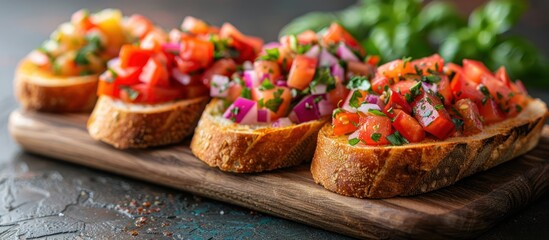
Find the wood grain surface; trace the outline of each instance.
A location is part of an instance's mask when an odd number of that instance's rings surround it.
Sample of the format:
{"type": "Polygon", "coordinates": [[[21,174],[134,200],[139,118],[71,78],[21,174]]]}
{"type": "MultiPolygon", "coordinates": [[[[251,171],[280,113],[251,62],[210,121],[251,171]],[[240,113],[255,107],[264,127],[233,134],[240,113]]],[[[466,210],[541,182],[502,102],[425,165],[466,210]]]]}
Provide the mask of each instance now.
{"type": "Polygon", "coordinates": [[[15,111],[10,115],[9,128],[15,140],[28,151],[181,189],[205,196],[318,227],[356,237],[379,238],[468,238],[477,236],[537,198],[549,188],[549,127],[545,127],[539,146],[527,154],[490,170],[467,178],[454,185],[431,193],[410,197],[403,197],[380,200],[356,199],[331,193],[313,182],[307,165],[261,174],[228,174],[207,166],[192,155],[188,147],[188,139],[184,144],[150,150],[118,151],[107,145],[94,141],[89,137],[85,128],[86,115],[54,115],[15,111]]]}

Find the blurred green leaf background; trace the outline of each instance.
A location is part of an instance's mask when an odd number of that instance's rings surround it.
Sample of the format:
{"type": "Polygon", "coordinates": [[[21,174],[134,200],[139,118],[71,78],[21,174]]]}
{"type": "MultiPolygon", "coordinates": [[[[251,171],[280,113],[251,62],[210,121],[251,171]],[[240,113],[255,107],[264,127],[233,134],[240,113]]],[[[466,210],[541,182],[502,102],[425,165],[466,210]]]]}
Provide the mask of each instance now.
{"type": "Polygon", "coordinates": [[[426,4],[419,0],[361,0],[354,5],[337,12],[312,12],[297,18],[292,21],[281,30],[280,35],[295,34],[308,29],[320,30],[326,27],[333,21],[339,22],[360,41],[369,54],[380,55],[382,63],[404,57],[420,58],[438,52],[446,61],[460,63],[463,58],[482,60],[490,69],[494,70],[500,66],[505,65],[512,79],[522,79],[528,86],[536,86],[549,87],[549,62],[531,42],[520,36],[509,34],[509,30],[518,22],[528,7],[527,1],[522,0],[492,0],[473,10],[469,16],[462,15],[453,3],[445,1],[432,1],[426,4]]]}

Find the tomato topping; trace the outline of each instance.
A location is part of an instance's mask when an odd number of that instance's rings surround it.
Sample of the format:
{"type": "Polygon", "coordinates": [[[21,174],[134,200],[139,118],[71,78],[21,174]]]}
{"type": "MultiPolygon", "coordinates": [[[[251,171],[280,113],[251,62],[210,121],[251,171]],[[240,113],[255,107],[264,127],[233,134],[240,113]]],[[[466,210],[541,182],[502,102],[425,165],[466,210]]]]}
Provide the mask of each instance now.
{"type": "Polygon", "coordinates": [[[181,97],[181,92],[177,89],[173,88],[169,88],[149,86],[148,84],[137,84],[130,87],[125,87],[120,90],[120,99],[125,102],[133,103],[137,103],[156,104],[165,102],[173,100],[181,97]]]}
{"type": "Polygon", "coordinates": [[[275,61],[259,60],[254,62],[254,69],[257,74],[259,77],[261,83],[264,79],[268,79],[273,83],[277,82],[275,81],[281,78],[281,71],[279,66],[277,62],[275,61]]]}
{"type": "Polygon", "coordinates": [[[286,116],[291,102],[292,97],[290,89],[285,87],[273,87],[275,88],[262,90],[258,88],[253,88],[251,91],[252,99],[260,103],[260,108],[262,104],[263,105],[271,111],[271,119],[274,120],[286,116]]]}
{"type": "Polygon", "coordinates": [[[372,66],[372,65],[366,63],[353,61],[349,61],[351,62],[347,62],[347,70],[355,76],[368,76],[373,74],[375,70],[374,69],[372,66]]]}
{"type": "Polygon", "coordinates": [[[476,83],[480,83],[482,79],[482,76],[486,75],[493,76],[492,74],[483,63],[473,60],[468,59],[464,59],[463,62],[463,70],[466,77],[470,80],[476,83]]]}
{"type": "Polygon", "coordinates": [[[432,94],[423,92],[418,96],[412,104],[414,116],[418,121],[425,131],[431,134],[440,139],[444,139],[451,135],[455,130],[455,126],[450,116],[444,107],[440,99],[433,95],[432,94]]]}
{"type": "Polygon", "coordinates": [[[236,70],[237,65],[233,59],[221,59],[217,61],[205,71],[202,80],[203,78],[203,83],[204,85],[209,87],[210,86],[210,82],[213,76],[216,75],[221,75],[229,77],[233,74],[236,70]]]}
{"type": "Polygon", "coordinates": [[[341,112],[337,114],[336,114],[334,118],[332,120],[334,135],[338,136],[351,133],[357,130],[359,125],[360,119],[360,118],[359,114],[355,113],[347,112],[341,112]]]}
{"type": "Polygon", "coordinates": [[[416,69],[421,70],[424,75],[430,74],[432,72],[442,72],[444,65],[444,59],[437,54],[434,54],[434,55],[412,61],[412,66],[416,69]]]}
{"type": "Polygon", "coordinates": [[[316,43],[318,40],[318,38],[315,32],[311,30],[307,30],[297,35],[297,39],[299,44],[306,45],[316,43]]]}
{"type": "MultiPolygon", "coordinates": [[[[178,67],[182,72],[187,73],[201,69],[206,67],[213,62],[214,44],[208,41],[202,40],[196,38],[187,37],[180,40],[181,45],[179,54],[179,58],[178,67]]],[[[178,58],[175,59],[178,61],[178,58]]]]}
{"type": "Polygon", "coordinates": [[[399,109],[393,109],[395,116],[393,122],[393,127],[404,137],[410,142],[421,142],[425,137],[425,132],[422,127],[415,118],[403,111],[399,109]]]}
{"type": "Polygon", "coordinates": [[[417,84],[417,81],[411,80],[403,80],[394,84],[390,87],[393,92],[397,92],[398,93],[402,96],[405,96],[406,94],[410,94],[410,88],[416,84],[417,84]]]}
{"type": "Polygon", "coordinates": [[[292,52],[290,48],[286,46],[282,46],[278,48],[279,52],[278,64],[281,66],[281,70],[285,72],[289,72],[293,62],[292,52]]]}
{"type": "Polygon", "coordinates": [[[142,38],[150,31],[154,28],[154,26],[152,22],[142,15],[134,14],[128,18],[126,25],[132,35],[138,37],[138,38],[142,38]]]}
{"type": "Polygon", "coordinates": [[[228,23],[224,23],[221,28],[219,33],[220,37],[224,38],[228,38],[232,39],[232,45],[240,52],[237,62],[241,63],[245,61],[253,61],[260,52],[263,44],[263,41],[259,38],[248,36],[246,36],[239,31],[232,25],[228,23]]]}
{"type": "Polygon", "coordinates": [[[386,77],[389,78],[395,79],[395,81],[399,81],[399,77],[406,75],[404,74],[411,74],[416,73],[415,69],[409,61],[403,61],[402,59],[399,59],[395,60],[379,66],[377,72],[386,77]]]}
{"type": "Polygon", "coordinates": [[[386,137],[393,133],[393,130],[391,120],[387,117],[383,116],[371,115],[360,118],[361,124],[359,131],[358,138],[366,144],[369,145],[383,145],[390,144],[386,137]]]}
{"type": "Polygon", "coordinates": [[[302,55],[297,55],[292,64],[288,77],[287,83],[289,87],[295,88],[299,90],[303,90],[308,87],[310,83],[313,79],[316,71],[317,62],[318,62],[317,58],[313,58],[302,55]]]}
{"type": "Polygon", "coordinates": [[[366,54],[364,50],[357,40],[350,34],[340,25],[336,23],[332,23],[322,38],[322,41],[325,47],[330,45],[337,44],[341,42],[345,43],[346,45],[354,50],[359,52],[361,55],[366,54]]]}
{"type": "Polygon", "coordinates": [[[409,114],[412,112],[412,108],[401,94],[396,93],[398,92],[391,91],[390,94],[389,99],[384,109],[383,110],[384,113],[390,117],[394,117],[394,113],[392,110],[396,109],[400,109],[409,114]]]}
{"type": "Polygon", "coordinates": [[[139,80],[144,83],[146,83],[150,86],[159,87],[169,87],[169,74],[164,66],[160,61],[155,58],[150,58],[148,62],[143,67],[141,74],[139,76],[139,80]]]}
{"type": "Polygon", "coordinates": [[[448,106],[451,105],[454,97],[452,91],[452,90],[448,76],[444,75],[440,75],[440,79],[441,78],[438,84],[438,93],[444,98],[444,102],[443,103],[448,106]]]}
{"type": "Polygon", "coordinates": [[[483,95],[477,87],[478,83],[468,80],[460,74],[456,73],[450,85],[451,89],[456,100],[468,98],[476,102],[481,102],[484,97],[483,95]]]}
{"type": "Polygon", "coordinates": [[[495,73],[495,77],[501,81],[506,85],[504,86],[510,87],[511,81],[509,77],[505,67],[503,66],[501,66],[495,73]]]}
{"type": "Polygon", "coordinates": [[[389,84],[389,79],[386,77],[380,74],[376,74],[376,76],[372,79],[371,84],[372,91],[373,91],[377,94],[381,94],[384,92],[386,85],[388,88],[389,84]]]}
{"type": "Polygon", "coordinates": [[[130,45],[123,45],[120,51],[120,63],[122,68],[133,67],[142,67],[146,64],[153,53],[152,51],[144,49],[139,48],[141,47],[130,45]]]}
{"type": "Polygon", "coordinates": [[[346,98],[350,92],[348,88],[344,85],[342,80],[337,77],[335,79],[335,89],[332,90],[327,93],[327,97],[330,102],[331,102],[333,107],[336,108],[338,104],[341,100],[346,98]]]}
{"type": "Polygon", "coordinates": [[[71,17],[71,23],[75,25],[77,28],[81,28],[85,31],[89,30],[95,27],[95,24],[91,21],[90,17],[90,13],[86,10],[82,9],[74,13],[71,17]]]}
{"type": "Polygon", "coordinates": [[[188,17],[185,17],[181,25],[181,29],[185,32],[187,32],[198,35],[202,34],[206,34],[210,32],[210,27],[207,23],[202,20],[190,16],[186,16],[188,17]]]}
{"type": "Polygon", "coordinates": [[[483,126],[480,114],[476,104],[470,99],[461,99],[455,103],[454,107],[461,117],[463,121],[463,134],[466,136],[476,134],[482,132],[483,126]]]}
{"type": "Polygon", "coordinates": [[[512,97],[514,94],[511,89],[508,88],[503,81],[498,80],[497,78],[491,75],[484,75],[481,80],[482,84],[488,89],[489,93],[491,96],[503,109],[508,108],[509,103],[508,99],[512,97]]]}
{"type": "Polygon", "coordinates": [[[479,112],[483,119],[485,124],[489,124],[497,122],[499,122],[505,119],[505,115],[502,113],[494,99],[490,98],[489,99],[479,105],[478,106],[479,112]]]}

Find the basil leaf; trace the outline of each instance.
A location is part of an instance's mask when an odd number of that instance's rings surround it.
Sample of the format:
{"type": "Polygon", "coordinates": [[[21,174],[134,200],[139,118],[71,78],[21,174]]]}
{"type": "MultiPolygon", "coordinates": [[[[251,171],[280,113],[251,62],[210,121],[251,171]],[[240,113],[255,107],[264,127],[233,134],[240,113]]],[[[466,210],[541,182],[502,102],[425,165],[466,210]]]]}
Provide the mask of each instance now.
{"type": "Polygon", "coordinates": [[[349,139],[349,141],[348,141],[351,146],[354,146],[360,142],[361,141],[357,138],[352,138],[354,139],[349,139]]]}
{"type": "Polygon", "coordinates": [[[379,110],[375,109],[369,109],[368,112],[378,116],[386,116],[386,114],[385,114],[379,110]]]}
{"type": "Polygon", "coordinates": [[[405,138],[397,131],[394,132],[394,133],[386,137],[386,138],[392,145],[399,146],[410,142],[405,138]]]}
{"type": "Polygon", "coordinates": [[[359,102],[359,98],[363,97],[359,90],[355,91],[354,91],[349,102],[349,105],[352,107],[357,108],[359,107],[361,103],[359,102]]]}

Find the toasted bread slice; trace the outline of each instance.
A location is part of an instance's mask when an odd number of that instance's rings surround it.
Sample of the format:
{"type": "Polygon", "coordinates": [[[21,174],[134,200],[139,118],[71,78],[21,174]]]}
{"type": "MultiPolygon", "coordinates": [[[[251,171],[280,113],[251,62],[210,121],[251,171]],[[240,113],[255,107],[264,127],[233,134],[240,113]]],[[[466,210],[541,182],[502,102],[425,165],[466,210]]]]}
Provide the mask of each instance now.
{"type": "Polygon", "coordinates": [[[378,147],[362,145],[351,146],[348,142],[348,136],[335,137],[329,124],[323,127],[319,133],[317,148],[311,166],[311,171],[315,182],[320,184],[329,190],[343,195],[361,198],[384,198],[420,194],[448,186],[463,178],[478,172],[486,170],[527,152],[537,145],[546,119],[547,107],[541,100],[537,99],[530,102],[518,116],[486,127],[481,133],[466,137],[453,137],[443,141],[427,140],[420,143],[408,144],[401,146],[392,146],[378,147]]]}
{"type": "Polygon", "coordinates": [[[327,119],[318,120],[285,127],[272,127],[268,125],[262,126],[240,125],[222,117],[223,102],[214,98],[207,106],[199,122],[190,146],[194,155],[212,167],[217,167],[223,171],[242,173],[247,173],[267,171],[285,167],[294,166],[311,159],[313,155],[316,143],[316,136],[321,127],[326,123],[327,119]]]}
{"type": "Polygon", "coordinates": [[[165,145],[179,142],[191,134],[199,119],[201,114],[209,99],[208,96],[173,102],[154,105],[134,104],[125,103],[119,100],[114,100],[107,96],[101,96],[98,101],[96,106],[89,119],[87,125],[88,131],[92,138],[102,141],[120,149],[135,148],[142,148],[165,145]]]}
{"type": "Polygon", "coordinates": [[[97,99],[96,94],[99,74],[92,75],[71,77],[56,76],[41,69],[27,59],[23,59],[20,63],[15,72],[15,88],[16,94],[23,108],[36,111],[60,113],[65,112],[90,112],[93,108],[97,99]]]}

